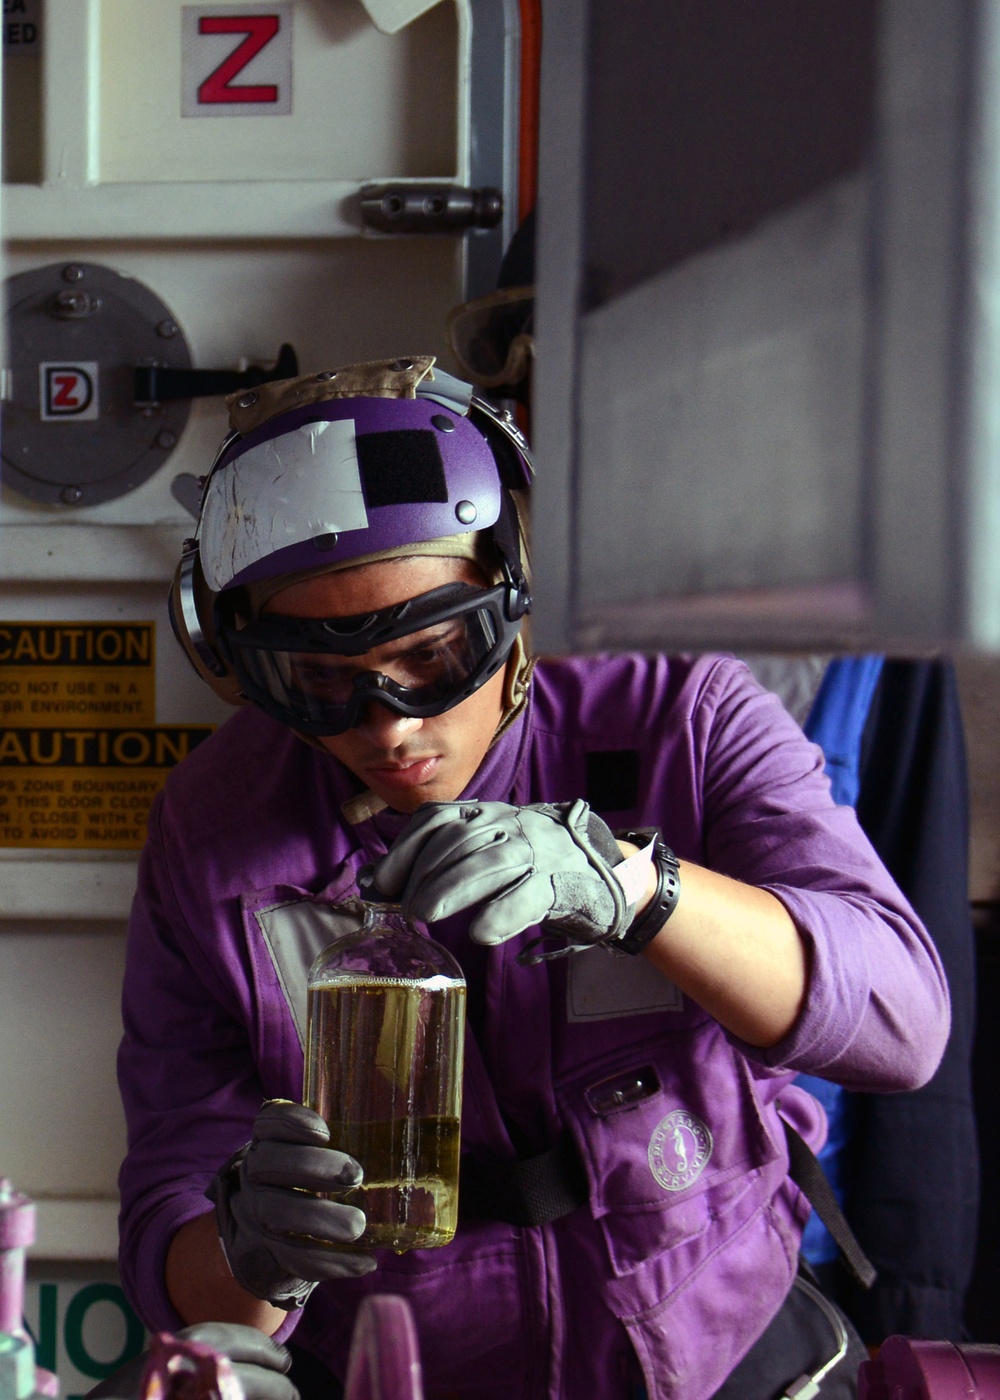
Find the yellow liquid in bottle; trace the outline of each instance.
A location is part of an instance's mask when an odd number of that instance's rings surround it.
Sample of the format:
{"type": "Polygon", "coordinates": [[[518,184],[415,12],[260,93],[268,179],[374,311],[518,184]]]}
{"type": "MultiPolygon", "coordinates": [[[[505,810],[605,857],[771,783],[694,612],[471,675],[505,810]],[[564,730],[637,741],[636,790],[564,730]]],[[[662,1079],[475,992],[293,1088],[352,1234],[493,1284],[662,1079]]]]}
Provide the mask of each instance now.
{"type": "Polygon", "coordinates": [[[337,1199],[365,1210],[368,1224],[363,1234],[349,1249],[389,1248],[399,1252],[448,1244],[457,1226],[462,1039],[466,987],[441,976],[422,982],[377,978],[351,980],[338,978],[310,989],[305,1101],[323,1117],[331,1129],[330,1146],[354,1156],[365,1171],[363,1183],[336,1194],[337,1199]]]}

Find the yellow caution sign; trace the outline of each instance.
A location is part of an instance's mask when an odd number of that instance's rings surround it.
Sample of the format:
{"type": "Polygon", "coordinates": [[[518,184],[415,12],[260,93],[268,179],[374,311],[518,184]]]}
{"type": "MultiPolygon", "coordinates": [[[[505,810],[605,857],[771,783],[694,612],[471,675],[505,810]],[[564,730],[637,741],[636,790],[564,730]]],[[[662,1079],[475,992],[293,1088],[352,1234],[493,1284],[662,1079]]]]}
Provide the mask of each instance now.
{"type": "Polygon", "coordinates": [[[153,623],[66,623],[0,622],[0,847],[137,849],[144,843],[149,807],[172,768],[213,731],[213,725],[171,726],[155,724],[155,628],[153,623]]]}

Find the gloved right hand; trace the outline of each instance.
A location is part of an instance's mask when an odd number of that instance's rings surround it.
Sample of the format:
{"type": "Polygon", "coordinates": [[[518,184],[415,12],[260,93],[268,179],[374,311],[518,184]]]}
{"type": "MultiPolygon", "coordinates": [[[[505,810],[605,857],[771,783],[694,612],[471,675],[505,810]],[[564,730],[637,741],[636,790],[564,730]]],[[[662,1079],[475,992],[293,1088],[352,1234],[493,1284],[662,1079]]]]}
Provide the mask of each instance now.
{"type": "Polygon", "coordinates": [[[360,1237],[367,1223],[363,1210],[313,1193],[340,1192],[362,1181],[362,1168],[353,1158],[330,1147],[328,1126],[318,1114],[304,1105],[283,1100],[268,1101],[254,1120],[252,1140],[229,1159],[205,1192],[214,1203],[220,1239],[234,1279],[250,1294],[286,1310],[301,1308],[318,1281],[364,1275],[377,1266],[371,1253],[338,1250],[360,1237]]]}

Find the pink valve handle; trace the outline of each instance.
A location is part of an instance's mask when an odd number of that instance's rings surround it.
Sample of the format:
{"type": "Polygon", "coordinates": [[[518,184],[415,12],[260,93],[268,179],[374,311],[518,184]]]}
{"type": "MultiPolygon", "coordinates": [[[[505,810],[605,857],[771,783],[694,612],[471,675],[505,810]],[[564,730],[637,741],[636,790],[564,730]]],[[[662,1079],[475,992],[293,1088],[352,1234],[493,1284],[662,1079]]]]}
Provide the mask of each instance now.
{"type": "Polygon", "coordinates": [[[396,1295],[384,1294],[366,1297],[359,1310],[351,1343],[344,1400],[423,1400],[424,1393],[416,1330],[410,1306],[404,1298],[396,1295]]]}
{"type": "Polygon", "coordinates": [[[876,1358],[861,1364],[858,1377],[858,1400],[1000,1400],[1000,1345],[959,1345],[947,1342],[913,1340],[899,1336],[891,1336],[882,1344],[876,1358]]]}
{"type": "Polygon", "coordinates": [[[244,1393],[229,1358],[200,1343],[179,1339],[166,1332],[152,1337],[140,1389],[140,1400],[243,1400],[244,1393]]]}
{"type": "Polygon", "coordinates": [[[30,1198],[17,1191],[6,1177],[0,1180],[0,1332],[23,1336],[23,1315],[25,1251],[35,1240],[35,1207],[30,1198]]]}
{"type": "MultiPolygon", "coordinates": [[[[35,1241],[35,1206],[31,1199],[16,1190],[8,1178],[0,1178],[0,1333],[22,1338],[27,1336],[23,1323],[25,1268],[25,1251],[35,1241]]],[[[54,1398],[58,1393],[58,1379],[52,1372],[35,1366],[35,1394],[54,1398]]]]}

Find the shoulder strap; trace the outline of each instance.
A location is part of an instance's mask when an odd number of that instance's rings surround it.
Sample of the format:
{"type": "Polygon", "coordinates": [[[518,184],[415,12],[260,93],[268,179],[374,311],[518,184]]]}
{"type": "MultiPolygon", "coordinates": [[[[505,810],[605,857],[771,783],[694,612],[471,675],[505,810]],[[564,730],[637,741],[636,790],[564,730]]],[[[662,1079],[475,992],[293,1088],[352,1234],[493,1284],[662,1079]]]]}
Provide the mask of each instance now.
{"type": "Polygon", "coordinates": [[[789,1177],[803,1192],[837,1245],[842,1259],[852,1276],[866,1289],[871,1288],[877,1276],[874,1268],[861,1248],[840,1206],[818,1159],[801,1136],[783,1119],[789,1155],[789,1177]]]}

